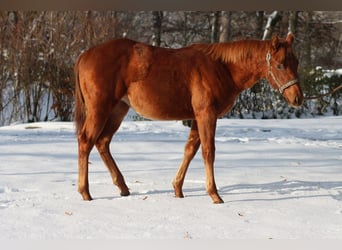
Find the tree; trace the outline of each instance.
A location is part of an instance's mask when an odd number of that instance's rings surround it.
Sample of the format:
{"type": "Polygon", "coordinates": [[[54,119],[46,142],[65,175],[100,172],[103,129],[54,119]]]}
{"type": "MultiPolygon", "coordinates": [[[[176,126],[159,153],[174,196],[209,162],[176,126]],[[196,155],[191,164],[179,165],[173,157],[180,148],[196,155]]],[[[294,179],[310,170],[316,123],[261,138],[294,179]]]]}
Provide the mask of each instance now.
{"type": "Polygon", "coordinates": [[[226,12],[224,11],[221,12],[220,23],[220,29],[219,42],[226,42],[230,40],[231,36],[231,11],[226,12]]]}
{"type": "Polygon", "coordinates": [[[154,33],[152,39],[152,45],[157,46],[161,46],[161,40],[162,30],[163,12],[161,11],[153,11],[153,23],[154,33]]]}
{"type": "Polygon", "coordinates": [[[266,25],[265,30],[263,35],[262,40],[270,39],[272,34],[273,28],[281,18],[281,17],[278,11],[274,11],[268,16],[266,25]]]}

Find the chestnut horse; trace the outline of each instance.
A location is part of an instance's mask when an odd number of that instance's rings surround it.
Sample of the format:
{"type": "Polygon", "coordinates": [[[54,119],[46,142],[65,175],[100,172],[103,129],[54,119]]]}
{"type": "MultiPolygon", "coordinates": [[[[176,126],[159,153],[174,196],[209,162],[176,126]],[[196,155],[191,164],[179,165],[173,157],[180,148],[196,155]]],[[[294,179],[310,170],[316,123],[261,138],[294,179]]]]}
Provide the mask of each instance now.
{"type": "Polygon", "coordinates": [[[84,200],[91,200],[88,178],[88,160],[90,152],[95,145],[102,159],[110,172],[113,182],[119,189],[122,196],[128,196],[130,192],[118,167],[111,155],[109,145],[114,134],[118,129],[123,119],[130,107],[143,116],[151,119],[166,120],[193,120],[188,140],[185,146],[184,157],[173,182],[175,197],[183,197],[182,187],[189,164],[201,144],[206,173],[206,188],[214,203],[219,203],[223,202],[217,191],[214,176],[214,169],[215,145],[214,141],[217,119],[228,112],[232,107],[237,96],[244,90],[251,87],[261,79],[267,79],[270,84],[282,94],[289,104],[296,107],[301,105],[303,101],[303,95],[299,85],[297,71],[298,61],[294,55],[292,47],[294,37],[290,32],[284,40],[275,36],[270,40],[261,41],[257,40],[246,40],[223,43],[209,44],[195,44],[188,47],[177,49],[169,49],[152,46],[127,39],[112,40],[92,48],[81,54],[75,66],[76,83],[75,92],[75,118],[78,141],[78,164],[79,172],[78,189],[84,200]]]}

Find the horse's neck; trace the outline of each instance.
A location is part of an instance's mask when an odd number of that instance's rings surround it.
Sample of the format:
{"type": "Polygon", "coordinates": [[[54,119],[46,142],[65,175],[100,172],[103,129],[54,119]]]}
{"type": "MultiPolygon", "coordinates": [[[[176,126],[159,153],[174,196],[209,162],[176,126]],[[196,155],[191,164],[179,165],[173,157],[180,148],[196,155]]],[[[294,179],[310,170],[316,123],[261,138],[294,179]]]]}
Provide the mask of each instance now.
{"type": "MultiPolygon", "coordinates": [[[[241,91],[248,89],[254,86],[259,80],[263,78],[263,70],[262,72],[263,65],[260,63],[247,63],[241,62],[243,63],[231,63],[227,65],[228,68],[232,76],[233,80],[235,84],[240,90],[241,91]]],[[[252,61],[255,62],[257,61],[252,61]]]]}
{"type": "Polygon", "coordinates": [[[244,41],[230,42],[226,43],[208,44],[199,44],[193,45],[194,48],[202,51],[211,56],[213,59],[218,60],[226,66],[230,72],[234,81],[234,85],[241,91],[250,88],[262,78],[265,76],[263,72],[265,71],[266,62],[265,58],[266,58],[267,49],[269,45],[267,41],[250,40],[244,41]]]}

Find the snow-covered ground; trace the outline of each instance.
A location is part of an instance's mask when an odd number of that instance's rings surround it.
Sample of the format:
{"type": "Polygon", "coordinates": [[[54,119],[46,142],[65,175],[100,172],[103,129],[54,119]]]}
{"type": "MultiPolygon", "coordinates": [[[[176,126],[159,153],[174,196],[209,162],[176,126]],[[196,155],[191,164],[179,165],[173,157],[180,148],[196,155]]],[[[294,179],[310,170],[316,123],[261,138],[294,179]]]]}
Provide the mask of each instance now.
{"type": "Polygon", "coordinates": [[[219,238],[238,239],[279,239],[298,238],[303,239],[342,238],[342,117],[326,117],[317,119],[271,120],[219,120],[217,125],[215,173],[219,192],[226,203],[215,205],[205,191],[205,179],[202,159],[200,151],[190,166],[184,185],[185,199],[174,198],[171,182],[182,159],[184,146],[189,129],[178,122],[141,122],[125,121],[114,138],[111,147],[113,154],[121,169],[132,194],[128,197],[120,197],[117,188],[111,184],[110,176],[95,150],[91,153],[90,177],[90,190],[94,200],[90,202],[82,201],[77,191],[77,144],[72,123],[53,122],[47,123],[19,124],[0,128],[0,239],[146,238],[209,239],[219,238]]]}

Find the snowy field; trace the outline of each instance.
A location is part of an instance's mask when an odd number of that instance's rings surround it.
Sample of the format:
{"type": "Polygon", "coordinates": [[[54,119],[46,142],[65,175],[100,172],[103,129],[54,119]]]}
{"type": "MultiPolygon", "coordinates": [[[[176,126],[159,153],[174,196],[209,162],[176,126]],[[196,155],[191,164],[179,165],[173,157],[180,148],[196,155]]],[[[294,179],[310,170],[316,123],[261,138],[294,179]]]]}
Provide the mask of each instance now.
{"type": "Polygon", "coordinates": [[[19,124],[0,128],[0,239],[83,239],[87,238],[146,239],[294,239],[311,239],[342,238],[342,117],[326,117],[317,119],[271,120],[219,120],[217,128],[215,174],[219,192],[224,200],[225,204],[215,205],[205,191],[205,179],[202,159],[200,151],[190,166],[184,185],[185,199],[174,199],[172,181],[183,155],[183,149],[189,129],[178,122],[139,122],[125,121],[114,138],[110,147],[132,193],[130,197],[120,197],[117,188],[111,184],[111,178],[95,149],[90,157],[90,191],[94,199],[91,203],[83,201],[77,191],[77,144],[72,123],[45,123],[19,124]]]}

